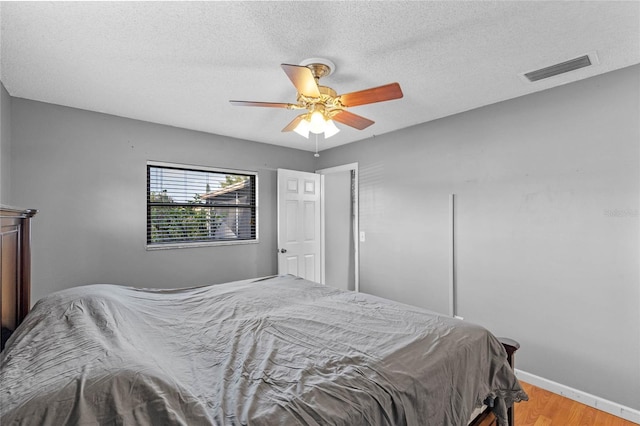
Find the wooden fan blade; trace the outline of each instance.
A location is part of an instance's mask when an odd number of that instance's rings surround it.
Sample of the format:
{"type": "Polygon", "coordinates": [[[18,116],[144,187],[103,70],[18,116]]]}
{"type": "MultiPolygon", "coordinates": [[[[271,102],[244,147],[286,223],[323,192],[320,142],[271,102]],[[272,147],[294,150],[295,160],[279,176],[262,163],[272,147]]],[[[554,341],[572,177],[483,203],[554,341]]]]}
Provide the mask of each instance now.
{"type": "Polygon", "coordinates": [[[306,114],[301,114],[293,119],[289,124],[282,129],[282,132],[286,132],[293,131],[297,126],[304,118],[306,114]]]}
{"type": "Polygon", "coordinates": [[[340,100],[345,107],[350,107],[402,98],[403,94],[399,84],[397,83],[392,83],[386,85],[355,92],[344,94],[339,96],[340,100]]]}
{"type": "Polygon", "coordinates": [[[229,102],[233,105],[238,106],[249,106],[262,107],[283,108],[289,108],[292,104],[284,103],[263,102],[247,101],[230,100],[229,102]]]}
{"type": "Polygon", "coordinates": [[[366,118],[352,113],[344,110],[342,110],[330,118],[341,123],[355,128],[359,130],[362,130],[368,127],[375,122],[366,118]]]}
{"type": "Polygon", "coordinates": [[[311,71],[308,67],[288,64],[281,64],[281,66],[300,94],[309,97],[320,97],[320,93],[316,82],[311,71]]]}

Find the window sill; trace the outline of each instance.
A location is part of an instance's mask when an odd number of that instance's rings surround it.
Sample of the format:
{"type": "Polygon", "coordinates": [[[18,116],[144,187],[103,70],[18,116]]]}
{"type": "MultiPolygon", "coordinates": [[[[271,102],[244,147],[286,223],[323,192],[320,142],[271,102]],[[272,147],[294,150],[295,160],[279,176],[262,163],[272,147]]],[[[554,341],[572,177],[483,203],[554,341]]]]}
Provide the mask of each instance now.
{"type": "Polygon", "coordinates": [[[221,246],[238,245],[255,244],[259,243],[259,240],[249,240],[227,241],[210,241],[204,242],[182,243],[160,244],[146,244],[146,250],[150,251],[180,249],[221,246]]]}

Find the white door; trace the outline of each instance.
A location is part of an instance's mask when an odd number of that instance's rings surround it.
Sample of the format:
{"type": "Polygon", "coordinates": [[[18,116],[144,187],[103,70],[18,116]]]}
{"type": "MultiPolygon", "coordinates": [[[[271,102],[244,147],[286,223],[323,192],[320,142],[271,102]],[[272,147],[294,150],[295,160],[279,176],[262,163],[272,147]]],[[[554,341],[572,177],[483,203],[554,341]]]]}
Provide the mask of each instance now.
{"type": "Polygon", "coordinates": [[[316,282],[321,282],[321,241],[320,202],[321,198],[320,175],[312,173],[282,169],[278,169],[278,273],[295,275],[316,282]]]}

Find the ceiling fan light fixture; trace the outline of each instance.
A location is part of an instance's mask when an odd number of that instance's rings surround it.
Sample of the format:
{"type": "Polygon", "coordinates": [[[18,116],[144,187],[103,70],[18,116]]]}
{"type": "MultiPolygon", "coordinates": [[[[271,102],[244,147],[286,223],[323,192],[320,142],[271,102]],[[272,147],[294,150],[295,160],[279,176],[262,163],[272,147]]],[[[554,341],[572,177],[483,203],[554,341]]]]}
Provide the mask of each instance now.
{"type": "Polygon", "coordinates": [[[318,111],[314,111],[313,113],[306,114],[303,119],[301,119],[293,130],[295,132],[308,139],[309,137],[309,133],[319,134],[324,133],[324,138],[326,139],[333,136],[339,132],[340,130],[335,124],[334,120],[329,119],[322,113],[318,111]]]}
{"type": "Polygon", "coordinates": [[[326,139],[338,133],[340,130],[335,124],[333,120],[330,119],[326,121],[326,122],[324,134],[325,138],[326,139]]]}
{"type": "Polygon", "coordinates": [[[319,111],[315,111],[310,115],[309,124],[309,129],[312,133],[319,134],[325,132],[326,120],[323,113],[319,111]]]}
{"type": "Polygon", "coordinates": [[[299,123],[293,130],[300,135],[308,139],[309,137],[310,126],[310,122],[306,119],[302,119],[299,123]]]}

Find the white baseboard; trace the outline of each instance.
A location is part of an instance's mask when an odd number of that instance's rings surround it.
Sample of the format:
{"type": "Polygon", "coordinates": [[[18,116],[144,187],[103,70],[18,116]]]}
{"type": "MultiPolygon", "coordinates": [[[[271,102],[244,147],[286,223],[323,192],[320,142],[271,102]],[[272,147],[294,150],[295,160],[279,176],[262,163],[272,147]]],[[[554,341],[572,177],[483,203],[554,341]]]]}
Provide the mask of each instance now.
{"type": "Polygon", "coordinates": [[[636,423],[640,424],[640,411],[602,398],[567,386],[527,372],[515,368],[516,376],[522,381],[546,390],[563,396],[586,405],[636,423]]]}

